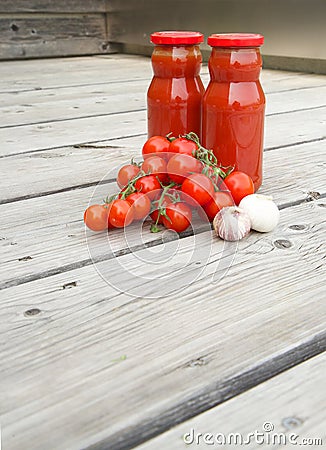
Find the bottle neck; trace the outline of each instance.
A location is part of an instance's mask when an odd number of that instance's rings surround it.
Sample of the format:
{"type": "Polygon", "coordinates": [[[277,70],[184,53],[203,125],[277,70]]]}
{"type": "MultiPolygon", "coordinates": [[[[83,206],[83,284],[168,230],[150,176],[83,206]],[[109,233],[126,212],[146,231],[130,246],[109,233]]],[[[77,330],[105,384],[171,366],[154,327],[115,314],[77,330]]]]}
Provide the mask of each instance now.
{"type": "Polygon", "coordinates": [[[209,70],[212,81],[229,82],[233,81],[237,82],[242,81],[255,81],[259,79],[259,77],[262,65],[262,58],[258,47],[250,48],[227,48],[213,47],[209,61],[209,70]]]}
{"type": "Polygon", "coordinates": [[[187,45],[179,46],[161,45],[159,46],[155,46],[152,56],[152,65],[155,76],[163,78],[189,78],[198,76],[201,68],[202,56],[198,45],[187,45]]]}

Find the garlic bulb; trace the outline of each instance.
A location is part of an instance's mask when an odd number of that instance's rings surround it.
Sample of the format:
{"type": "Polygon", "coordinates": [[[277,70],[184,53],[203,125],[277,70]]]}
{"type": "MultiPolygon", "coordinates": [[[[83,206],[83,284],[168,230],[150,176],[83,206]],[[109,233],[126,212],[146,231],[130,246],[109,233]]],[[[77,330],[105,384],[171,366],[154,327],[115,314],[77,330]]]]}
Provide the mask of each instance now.
{"type": "Polygon", "coordinates": [[[214,218],[213,225],[217,235],[223,239],[229,241],[237,241],[249,234],[251,226],[250,218],[246,212],[237,206],[223,207],[217,214],[214,218]]]}
{"type": "Polygon", "coordinates": [[[277,225],[279,221],[280,214],[277,205],[273,202],[272,197],[267,196],[258,194],[252,194],[243,198],[240,203],[239,206],[246,211],[249,216],[251,220],[251,229],[261,232],[268,232],[273,230],[277,225]]]}

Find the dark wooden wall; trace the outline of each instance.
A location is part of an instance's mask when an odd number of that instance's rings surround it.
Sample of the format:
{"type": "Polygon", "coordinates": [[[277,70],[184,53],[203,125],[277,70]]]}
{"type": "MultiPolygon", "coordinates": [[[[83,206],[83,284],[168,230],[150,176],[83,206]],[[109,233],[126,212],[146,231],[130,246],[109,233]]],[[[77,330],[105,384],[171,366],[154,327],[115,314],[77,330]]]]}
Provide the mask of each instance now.
{"type": "Polygon", "coordinates": [[[56,56],[80,55],[111,52],[113,48],[108,39],[109,31],[107,27],[107,0],[0,0],[0,59],[11,59],[56,56]]]}

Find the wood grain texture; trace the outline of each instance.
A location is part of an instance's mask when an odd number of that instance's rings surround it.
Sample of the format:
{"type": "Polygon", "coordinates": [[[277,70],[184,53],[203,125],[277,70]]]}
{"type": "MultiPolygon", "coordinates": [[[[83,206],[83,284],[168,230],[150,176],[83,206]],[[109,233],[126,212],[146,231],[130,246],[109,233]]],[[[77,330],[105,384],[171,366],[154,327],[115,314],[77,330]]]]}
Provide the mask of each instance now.
{"type": "MultiPolygon", "coordinates": [[[[57,89],[50,89],[45,92],[41,90],[25,92],[18,95],[6,94],[1,94],[0,119],[0,127],[4,128],[10,126],[23,125],[48,122],[60,120],[99,116],[124,111],[132,111],[146,108],[146,92],[151,79],[137,81],[109,83],[104,85],[86,86],[81,91],[80,87],[72,87],[57,89]]],[[[284,102],[284,92],[276,92],[267,94],[267,103],[266,114],[269,115],[305,109],[309,99],[309,109],[319,108],[326,105],[326,86],[318,86],[311,88],[287,93],[287,101],[284,102]]]]}
{"type": "MultiPolygon", "coordinates": [[[[137,450],[165,449],[174,450],[182,450],[186,447],[182,437],[193,429],[195,433],[210,433],[214,436],[221,432],[226,436],[232,433],[241,433],[244,439],[252,432],[256,430],[264,433],[263,422],[273,423],[274,429],[270,432],[271,444],[267,443],[266,436],[263,448],[269,450],[275,449],[272,439],[276,433],[282,434],[281,439],[286,439],[291,447],[289,438],[292,432],[298,436],[296,445],[303,445],[303,439],[318,439],[324,442],[326,438],[324,426],[326,419],[325,405],[326,397],[324,386],[324,376],[326,369],[326,354],[323,353],[275,377],[213,409],[198,416],[174,428],[160,436],[142,445],[137,446],[137,450]]],[[[202,438],[199,438],[200,445],[193,444],[188,446],[204,450],[209,447],[202,438]]],[[[255,450],[263,447],[252,439],[250,448],[255,450]]],[[[310,441],[312,449],[323,448],[321,443],[310,441]]],[[[227,444],[222,448],[234,449],[234,440],[227,444]]],[[[187,438],[186,442],[192,442],[193,431],[187,438]]]]}
{"type": "MultiPolygon", "coordinates": [[[[20,103],[12,105],[4,104],[0,109],[1,128],[12,126],[67,120],[105,115],[127,111],[144,110],[146,106],[146,92],[149,82],[148,80],[141,80],[133,82],[109,83],[98,86],[86,86],[82,89],[78,87],[61,88],[60,90],[34,91],[20,95],[20,103]]],[[[13,101],[12,94],[3,95],[5,102],[8,97],[8,103],[13,101]]]]}
{"type": "Polygon", "coordinates": [[[10,17],[4,16],[0,16],[0,51],[1,59],[10,59],[55,56],[77,55],[97,53],[110,51],[107,41],[105,18],[104,14],[92,14],[74,15],[64,14],[60,15],[50,14],[43,14],[39,15],[29,15],[23,16],[15,15],[10,17]]]}
{"type": "Polygon", "coordinates": [[[0,13],[72,13],[105,12],[107,8],[106,7],[107,0],[57,0],[54,2],[50,0],[1,0],[0,5],[0,13]]]}
{"type": "MultiPolygon", "coordinates": [[[[182,293],[156,300],[148,298],[157,290],[158,282],[142,279],[155,273],[155,268],[146,266],[143,253],[139,252],[139,273],[131,277],[134,261],[129,254],[110,263],[97,263],[97,270],[108,270],[111,284],[122,269],[129,272],[124,289],[131,293],[140,282],[143,286],[141,298],[133,299],[106,283],[92,267],[86,267],[7,289],[2,301],[1,330],[7,337],[1,349],[2,410],[3,444],[13,449],[21,448],[23,442],[31,442],[36,450],[50,444],[52,448],[81,448],[104,441],[100,448],[130,448],[177,422],[217,404],[239,392],[234,382],[241,379],[241,391],[261,381],[260,374],[270,375],[273,367],[280,371],[325,348],[324,329],[326,310],[322,301],[324,288],[320,281],[325,273],[321,240],[325,225],[325,209],[322,202],[313,202],[286,209],[282,213],[280,226],[272,233],[266,235],[254,234],[240,243],[226,277],[221,262],[222,242],[214,239],[208,262],[196,280],[195,266],[189,264],[184,272],[177,270],[186,263],[184,257],[193,246],[193,237],[181,239],[172,263],[167,259],[161,269],[172,271],[174,287],[183,287],[182,293]],[[291,242],[289,247],[280,247],[275,243],[280,240],[291,242]],[[183,283],[185,275],[194,277],[187,287],[183,283]],[[33,308],[41,312],[33,316],[23,315],[33,308]],[[295,223],[305,227],[292,227],[295,223]]],[[[196,245],[206,254],[209,249],[211,232],[199,234],[196,245]]],[[[175,244],[171,242],[166,244],[168,255],[175,244]]],[[[228,250],[222,258],[228,258],[228,250]]]]}
{"type": "MultiPolygon", "coordinates": [[[[42,60],[42,71],[38,70],[39,62],[35,60],[21,61],[5,61],[1,63],[0,70],[1,75],[0,82],[0,92],[11,91],[16,92],[30,90],[38,90],[68,86],[73,86],[82,84],[89,85],[118,80],[118,81],[129,80],[133,81],[140,78],[150,80],[152,73],[150,58],[139,56],[118,54],[120,55],[100,55],[89,57],[46,59],[42,60]],[[57,77],[57,69],[60,63],[60,77],[57,77]],[[118,73],[121,78],[113,76],[118,73]]],[[[325,86],[325,76],[313,74],[300,73],[272,70],[263,70],[261,77],[265,92],[288,92],[293,90],[309,88],[317,86],[325,86]]],[[[207,65],[203,65],[201,72],[203,80],[207,85],[208,79],[208,70],[207,65]]]]}
{"type": "Polygon", "coordinates": [[[146,112],[144,110],[132,112],[121,112],[121,113],[103,116],[78,119],[71,121],[58,121],[32,125],[0,129],[0,139],[3,143],[3,149],[0,153],[1,156],[50,148],[55,148],[83,143],[117,138],[123,136],[129,136],[146,132],[146,112]]]}
{"type": "Polygon", "coordinates": [[[80,88],[91,85],[93,86],[110,83],[126,81],[134,81],[138,79],[149,79],[152,72],[148,58],[138,57],[133,57],[126,55],[108,55],[104,58],[94,57],[64,58],[58,58],[42,60],[42,71],[39,70],[40,61],[35,60],[19,61],[20,60],[2,62],[0,66],[0,93],[8,92],[14,94],[11,101],[15,102],[21,92],[38,91],[53,89],[57,92],[58,88],[78,86],[80,88]],[[57,73],[58,65],[60,65],[60,78],[57,73]]]}

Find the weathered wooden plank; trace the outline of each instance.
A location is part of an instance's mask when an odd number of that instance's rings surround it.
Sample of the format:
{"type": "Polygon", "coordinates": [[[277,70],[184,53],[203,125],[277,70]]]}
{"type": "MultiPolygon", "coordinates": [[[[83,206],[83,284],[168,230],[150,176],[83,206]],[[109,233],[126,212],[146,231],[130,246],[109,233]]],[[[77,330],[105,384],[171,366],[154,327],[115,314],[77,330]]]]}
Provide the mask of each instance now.
{"type": "MultiPolygon", "coordinates": [[[[0,68],[0,92],[12,91],[17,92],[23,90],[34,90],[73,86],[83,84],[89,85],[94,84],[100,84],[120,79],[114,76],[118,69],[120,78],[131,80],[142,78],[150,80],[152,72],[149,58],[132,55],[120,55],[99,55],[90,57],[46,59],[42,61],[42,71],[39,70],[39,62],[35,60],[2,62],[0,68]],[[60,63],[60,77],[57,77],[57,69],[60,63]]],[[[325,76],[313,74],[298,73],[273,70],[263,70],[261,77],[265,92],[279,92],[325,85],[325,76]]],[[[207,84],[209,78],[207,66],[203,65],[201,72],[204,83],[207,84]]]]}
{"type": "MultiPolygon", "coordinates": [[[[129,448],[178,421],[214,405],[240,392],[236,381],[241,378],[241,391],[262,381],[261,376],[273,375],[323,348],[325,343],[317,338],[324,330],[326,310],[323,301],[324,288],[320,281],[324,273],[322,262],[324,254],[320,244],[324,229],[325,208],[317,201],[284,210],[280,225],[273,233],[266,235],[253,234],[240,243],[226,277],[222,276],[225,269],[219,265],[223,243],[214,239],[212,252],[203,272],[178,295],[154,301],[148,298],[163,288],[163,282],[143,280],[143,296],[133,300],[124,294],[116,292],[90,267],[36,281],[31,284],[7,289],[2,303],[0,324],[7,337],[1,348],[1,395],[3,444],[12,449],[20,449],[27,441],[35,450],[44,448],[51,443],[51,448],[84,448],[104,439],[103,448],[129,448]],[[213,272],[218,284],[211,284],[213,272]],[[278,245],[281,239],[291,245],[278,245]],[[305,223],[304,228],[292,226],[305,223]]],[[[185,272],[175,271],[193,245],[193,236],[181,240],[172,262],[164,261],[162,270],[169,266],[173,272],[174,287],[180,286],[185,272]]],[[[106,261],[97,266],[97,270],[110,269],[112,280],[121,269],[116,262],[123,264],[124,270],[131,270],[135,262],[128,256],[119,258],[109,268],[106,261]]],[[[197,249],[209,250],[210,232],[198,235],[197,249]]],[[[124,281],[125,290],[133,289],[138,282],[130,274],[124,281]]],[[[169,254],[175,244],[171,242],[165,246],[169,254]]],[[[194,265],[186,270],[195,275],[194,265]]],[[[140,269],[145,259],[139,259],[140,269]]],[[[154,274],[151,267],[147,274],[154,274]]]]}
{"type": "Polygon", "coordinates": [[[264,146],[267,150],[275,147],[294,144],[294,143],[303,142],[311,140],[325,139],[326,107],[322,107],[306,111],[297,111],[275,115],[267,116],[265,122],[265,133],[264,146]]]}
{"type": "MultiPolygon", "coordinates": [[[[10,84],[11,81],[31,82],[40,81],[46,83],[41,87],[48,88],[54,87],[57,85],[51,85],[51,76],[56,74],[56,67],[60,66],[60,73],[65,76],[72,71],[83,74],[88,71],[92,71],[99,74],[106,68],[111,70],[118,66],[121,68],[132,67],[138,67],[139,72],[149,67],[151,72],[150,58],[141,56],[122,54],[110,54],[108,55],[98,55],[75,57],[53,58],[46,58],[42,60],[42,70],[37,73],[35,71],[39,65],[40,61],[34,60],[27,60],[3,61],[1,64],[2,82],[10,84]]],[[[289,79],[287,72],[269,70],[268,73],[273,73],[273,81],[289,79]]],[[[316,75],[312,75],[312,79],[315,79],[316,75]]],[[[87,81],[87,72],[84,81],[87,81]]],[[[137,72],[131,75],[136,76],[137,72]]],[[[65,81],[69,81],[67,77],[65,81]]]]}
{"type": "Polygon", "coordinates": [[[0,153],[2,156],[11,154],[15,154],[28,151],[45,149],[78,144],[84,142],[103,140],[138,134],[146,132],[146,111],[130,112],[125,113],[94,117],[58,122],[50,122],[43,124],[28,125],[19,127],[4,128],[0,130],[0,140],[3,144],[3,149],[0,153]]]}
{"type": "MultiPolygon", "coordinates": [[[[77,87],[62,88],[58,90],[36,91],[22,92],[19,96],[11,94],[2,94],[0,110],[0,127],[28,124],[43,123],[49,121],[71,119],[101,115],[146,108],[146,93],[150,80],[138,80],[127,83],[123,82],[97,86],[86,86],[82,89],[77,87]]],[[[326,86],[287,92],[285,102],[283,92],[276,92],[267,94],[267,104],[266,111],[267,115],[296,110],[305,109],[309,103],[309,109],[318,108],[325,105],[326,91],[326,86]]]]}
{"type": "MultiPolygon", "coordinates": [[[[28,124],[44,123],[50,121],[73,119],[85,117],[93,117],[115,113],[145,109],[146,105],[146,92],[148,85],[148,80],[140,80],[134,82],[108,83],[107,85],[78,87],[72,87],[61,89],[57,92],[56,90],[36,91],[30,91],[19,96],[19,103],[12,104],[13,97],[11,93],[11,105],[3,105],[0,109],[0,127],[28,124]]],[[[8,98],[8,93],[4,96],[8,98]]]]}
{"type": "MultiPolygon", "coordinates": [[[[321,86],[299,90],[290,91],[285,93],[283,92],[271,92],[266,94],[266,116],[293,111],[304,110],[308,110],[321,107],[326,106],[326,84],[325,86],[321,86]],[[287,101],[284,101],[285,97],[287,101]]],[[[326,83],[326,76],[325,81],[326,83]]]]}
{"type": "MultiPolygon", "coordinates": [[[[299,445],[305,445],[303,439],[307,439],[306,444],[316,449],[321,448],[325,438],[324,424],[326,420],[326,413],[325,408],[326,398],[324,386],[324,376],[326,369],[326,354],[323,353],[275,377],[213,409],[198,416],[178,426],[156,438],[142,445],[137,446],[137,450],[163,449],[176,450],[183,450],[186,442],[194,445],[199,449],[204,449],[208,447],[209,441],[223,444],[223,434],[226,438],[226,448],[235,444],[234,440],[229,441],[228,437],[232,433],[241,433],[244,442],[251,432],[257,431],[266,434],[263,438],[265,442],[263,449],[274,450],[276,444],[299,445]],[[212,433],[213,439],[207,436],[206,441],[199,437],[199,445],[196,445],[196,439],[192,442],[193,436],[199,433],[212,433]],[[218,433],[222,433],[219,441],[214,440],[218,433]],[[271,423],[269,433],[264,429],[269,427],[271,423]]],[[[260,440],[252,436],[250,448],[255,449],[261,448],[260,440]]],[[[237,441],[239,446],[241,441],[237,441]]]]}
{"type": "Polygon", "coordinates": [[[0,50],[5,59],[34,58],[54,57],[55,56],[68,56],[73,55],[77,56],[92,53],[97,53],[103,51],[110,53],[111,52],[116,52],[116,49],[113,45],[109,44],[102,39],[94,38],[74,38],[71,41],[67,35],[67,38],[50,40],[46,38],[41,42],[26,43],[22,43],[15,45],[5,43],[0,45],[0,50]]]}
{"type": "MultiPolygon", "coordinates": [[[[1,108],[6,108],[6,113],[9,114],[9,108],[20,106],[24,107],[27,103],[30,108],[39,108],[44,107],[44,113],[46,113],[46,109],[51,106],[54,101],[58,103],[58,113],[57,118],[64,111],[60,106],[62,101],[66,102],[68,107],[75,106],[75,102],[86,99],[91,102],[94,97],[100,97],[98,100],[107,96],[111,96],[113,101],[115,95],[122,95],[127,92],[131,95],[141,92],[145,97],[147,88],[149,83],[148,79],[123,80],[110,80],[111,74],[115,72],[114,68],[98,67],[101,72],[107,71],[107,83],[96,84],[96,78],[88,72],[84,78],[94,78],[94,84],[91,84],[53,88],[29,90],[12,93],[13,92],[0,94],[1,98],[1,108]]],[[[70,72],[70,80],[73,76],[71,74],[75,69],[70,72]]]]}
{"type": "Polygon", "coordinates": [[[111,82],[119,82],[128,80],[149,79],[152,73],[150,64],[148,58],[140,57],[133,57],[126,55],[107,55],[107,58],[86,57],[72,58],[59,58],[42,60],[42,70],[40,70],[40,60],[14,61],[2,62],[0,66],[0,92],[8,92],[17,94],[22,91],[35,90],[57,89],[61,87],[83,86],[105,84],[111,82]],[[58,66],[60,66],[60,77],[58,77],[58,66]]]}
{"type": "Polygon", "coordinates": [[[90,183],[96,183],[103,179],[111,179],[115,178],[120,164],[130,161],[131,157],[139,157],[145,136],[129,138],[130,143],[125,139],[109,141],[105,144],[95,144],[99,146],[81,148],[67,147],[41,152],[19,155],[1,160],[0,177],[7,176],[7,183],[2,187],[0,195],[0,202],[16,198],[56,191],[90,183]],[[31,172],[35,174],[32,184],[30,176],[31,172]]]}
{"type": "Polygon", "coordinates": [[[107,42],[105,19],[104,14],[92,14],[74,15],[64,14],[60,15],[50,14],[43,14],[39,15],[29,15],[23,16],[15,15],[10,17],[4,16],[0,16],[0,59],[8,59],[53,56],[78,55],[111,51],[107,42]]]}
{"type": "MultiPolygon", "coordinates": [[[[40,150],[108,139],[146,133],[146,110],[142,111],[64,121],[49,122],[44,124],[29,125],[0,129],[0,139],[3,143],[0,154],[2,156],[30,151],[40,150]]],[[[325,134],[326,107],[309,110],[309,114],[305,111],[297,111],[285,113],[281,115],[266,116],[265,148],[287,145],[324,138],[325,134]]]]}
{"type": "Polygon", "coordinates": [[[57,0],[54,2],[50,0],[1,0],[0,5],[0,13],[40,13],[69,13],[106,12],[106,0],[57,0]]]}

